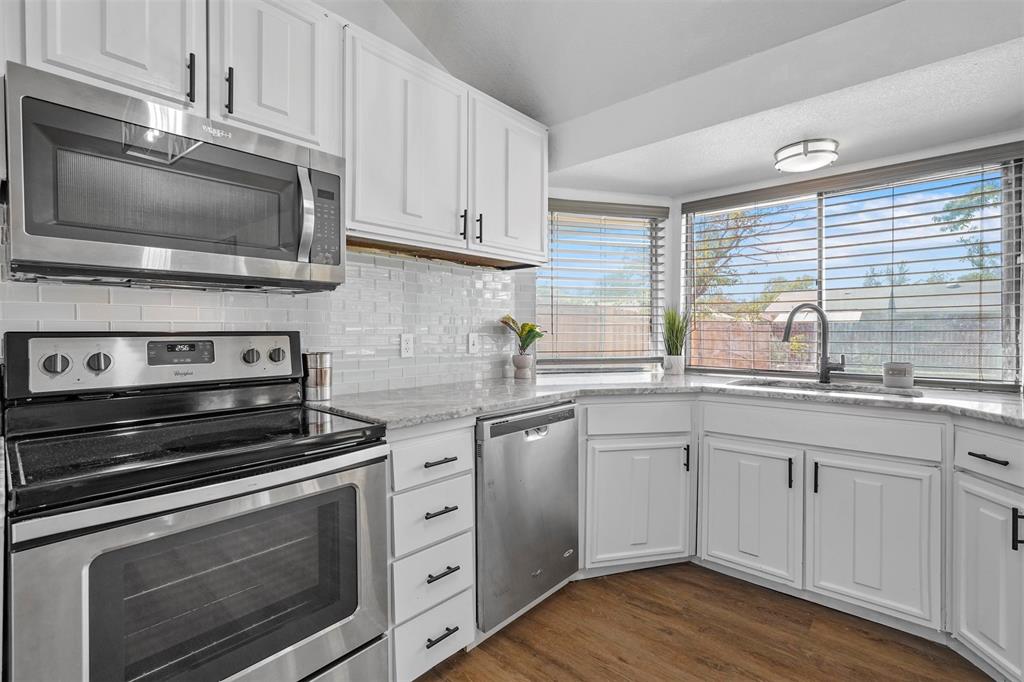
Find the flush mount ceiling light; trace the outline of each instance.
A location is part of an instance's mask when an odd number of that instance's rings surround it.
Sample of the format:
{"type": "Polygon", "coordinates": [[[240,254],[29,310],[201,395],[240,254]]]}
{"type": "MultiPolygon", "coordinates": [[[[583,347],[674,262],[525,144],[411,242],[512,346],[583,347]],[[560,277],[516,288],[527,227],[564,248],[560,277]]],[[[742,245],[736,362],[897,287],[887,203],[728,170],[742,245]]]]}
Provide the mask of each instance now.
{"type": "Polygon", "coordinates": [[[806,140],[786,145],[775,152],[775,168],[781,172],[805,172],[815,170],[834,163],[838,156],[838,143],[835,139],[822,138],[806,140]]]}

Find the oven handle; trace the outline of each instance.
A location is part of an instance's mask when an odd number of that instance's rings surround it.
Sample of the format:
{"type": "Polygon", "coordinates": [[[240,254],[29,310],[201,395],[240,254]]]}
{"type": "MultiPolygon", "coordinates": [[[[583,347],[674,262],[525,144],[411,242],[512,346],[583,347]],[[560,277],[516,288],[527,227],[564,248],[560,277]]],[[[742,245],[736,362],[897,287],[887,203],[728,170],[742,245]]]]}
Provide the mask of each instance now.
{"type": "MultiPolygon", "coordinates": [[[[303,464],[189,489],[21,521],[15,521],[11,526],[11,543],[47,544],[53,540],[44,539],[54,536],[86,534],[111,525],[122,525],[179,511],[185,508],[201,506],[280,487],[371,464],[388,456],[389,446],[380,444],[303,464]]],[[[334,446],[306,452],[306,454],[318,454],[338,448],[334,446]]]]}
{"type": "Polygon", "coordinates": [[[315,202],[309,168],[299,166],[297,170],[301,193],[302,215],[302,227],[298,250],[298,262],[309,263],[315,226],[315,202]]]}

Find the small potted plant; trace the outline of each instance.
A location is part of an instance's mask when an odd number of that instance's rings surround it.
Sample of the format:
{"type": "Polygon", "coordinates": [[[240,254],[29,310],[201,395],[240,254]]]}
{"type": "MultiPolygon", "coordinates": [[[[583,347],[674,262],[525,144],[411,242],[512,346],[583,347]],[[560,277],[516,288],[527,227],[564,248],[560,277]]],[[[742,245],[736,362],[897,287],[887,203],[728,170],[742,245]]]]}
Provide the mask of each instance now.
{"type": "Polygon", "coordinates": [[[510,315],[506,315],[500,319],[500,323],[512,331],[517,336],[517,347],[518,353],[512,356],[516,379],[528,379],[532,377],[532,370],[533,358],[529,353],[529,348],[539,339],[546,335],[536,324],[527,322],[519,323],[510,315]]]}
{"type": "Polygon", "coordinates": [[[674,308],[665,308],[663,322],[663,339],[666,354],[663,358],[663,366],[665,374],[672,375],[682,375],[685,371],[685,359],[683,354],[684,350],[685,340],[690,331],[690,317],[689,312],[683,312],[674,308]]]}

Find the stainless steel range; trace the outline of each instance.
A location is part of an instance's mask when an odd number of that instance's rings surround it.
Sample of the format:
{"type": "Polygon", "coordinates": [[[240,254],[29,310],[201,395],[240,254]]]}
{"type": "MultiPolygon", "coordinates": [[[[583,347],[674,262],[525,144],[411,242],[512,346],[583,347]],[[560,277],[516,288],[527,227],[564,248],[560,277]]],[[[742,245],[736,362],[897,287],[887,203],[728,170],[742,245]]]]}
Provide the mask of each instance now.
{"type": "Polygon", "coordinates": [[[302,406],[300,341],[296,332],[260,332],[249,334],[113,334],[7,333],[4,337],[4,431],[9,471],[7,585],[7,680],[58,680],[387,679],[386,487],[384,426],[312,410],[302,406]]]}

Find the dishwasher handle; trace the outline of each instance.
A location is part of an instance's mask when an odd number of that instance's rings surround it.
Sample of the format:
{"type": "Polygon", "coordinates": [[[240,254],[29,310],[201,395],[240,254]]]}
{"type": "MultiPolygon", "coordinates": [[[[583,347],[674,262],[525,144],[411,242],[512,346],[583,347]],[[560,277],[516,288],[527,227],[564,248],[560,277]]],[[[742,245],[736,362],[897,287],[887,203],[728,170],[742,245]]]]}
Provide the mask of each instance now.
{"type": "Polygon", "coordinates": [[[568,403],[506,416],[478,420],[477,440],[481,442],[490,439],[517,433],[533,432],[532,437],[528,435],[527,439],[537,440],[545,436],[549,426],[566,421],[576,421],[576,407],[574,403],[568,403]],[[541,429],[545,429],[543,434],[538,433],[541,429]]]}
{"type": "Polygon", "coordinates": [[[526,442],[533,442],[541,440],[549,435],[549,426],[543,426],[532,429],[528,429],[522,432],[526,442]]]}

